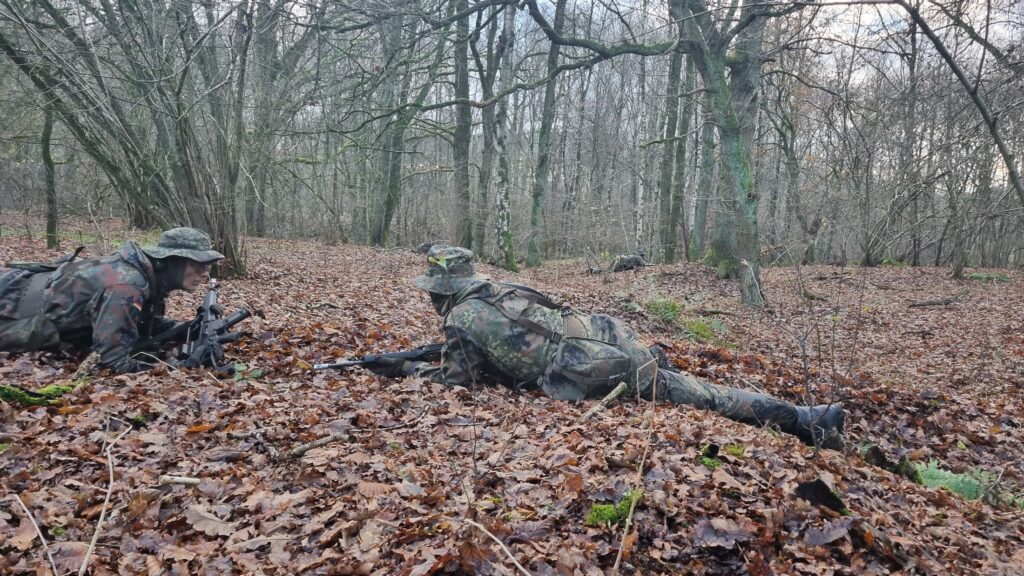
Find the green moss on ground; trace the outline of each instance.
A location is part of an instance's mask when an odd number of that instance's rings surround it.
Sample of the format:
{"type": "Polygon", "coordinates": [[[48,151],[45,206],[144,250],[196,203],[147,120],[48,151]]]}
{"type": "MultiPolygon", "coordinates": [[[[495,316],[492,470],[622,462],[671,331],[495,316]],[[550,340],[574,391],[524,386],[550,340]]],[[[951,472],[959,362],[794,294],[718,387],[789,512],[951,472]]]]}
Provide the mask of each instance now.
{"type": "Polygon", "coordinates": [[[89,378],[83,378],[64,384],[52,384],[36,390],[29,390],[16,385],[0,385],[0,399],[8,403],[23,406],[51,406],[60,404],[62,396],[72,392],[80,386],[89,382],[89,378]]]}
{"type": "Polygon", "coordinates": [[[630,508],[634,506],[634,500],[638,503],[642,497],[642,491],[635,491],[631,490],[626,492],[622,500],[615,505],[607,504],[594,504],[584,523],[586,526],[611,526],[623,524],[629,515],[630,508]]]}

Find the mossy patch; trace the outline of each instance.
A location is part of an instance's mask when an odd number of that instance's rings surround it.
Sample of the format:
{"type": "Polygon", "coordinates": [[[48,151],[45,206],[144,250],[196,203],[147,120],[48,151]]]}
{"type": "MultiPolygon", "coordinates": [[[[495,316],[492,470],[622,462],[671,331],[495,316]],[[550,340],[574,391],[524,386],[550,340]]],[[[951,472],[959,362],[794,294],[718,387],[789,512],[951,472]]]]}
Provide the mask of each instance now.
{"type": "Polygon", "coordinates": [[[61,397],[75,390],[80,386],[89,382],[89,378],[82,378],[77,380],[49,385],[34,391],[15,385],[0,385],[0,400],[13,404],[24,406],[53,406],[61,404],[61,397]]]}
{"type": "Polygon", "coordinates": [[[701,259],[701,263],[705,265],[716,269],[716,276],[720,279],[733,279],[738,278],[741,264],[738,258],[721,254],[713,248],[708,248],[701,259]]]}
{"type": "Polygon", "coordinates": [[[682,304],[670,298],[657,296],[643,303],[646,310],[654,319],[663,322],[670,323],[675,321],[679,316],[684,307],[682,304]]]}
{"type": "Polygon", "coordinates": [[[722,465],[722,463],[718,456],[720,452],[720,447],[716,444],[709,444],[702,448],[700,453],[699,462],[706,467],[712,469],[716,468],[722,465]]]}
{"type": "Polygon", "coordinates": [[[731,344],[723,339],[729,328],[725,323],[718,320],[685,319],[681,323],[685,331],[685,336],[689,339],[698,342],[712,344],[718,346],[728,346],[731,344]]]}
{"type": "Polygon", "coordinates": [[[724,451],[725,453],[735,457],[743,457],[745,450],[745,446],[741,444],[729,444],[724,447],[724,451]]]}
{"type": "Polygon", "coordinates": [[[585,526],[613,526],[623,524],[630,513],[630,508],[634,506],[634,501],[638,504],[642,497],[642,491],[637,491],[629,490],[617,504],[594,504],[584,522],[585,526]]]}
{"type": "Polygon", "coordinates": [[[931,488],[942,488],[959,495],[966,499],[971,500],[979,499],[984,495],[987,484],[991,484],[994,480],[991,475],[983,471],[970,471],[962,473],[957,473],[941,468],[936,461],[932,460],[925,464],[917,464],[922,484],[931,488]]]}
{"type": "Polygon", "coordinates": [[[0,454],[1,454],[7,450],[11,445],[11,443],[0,443],[0,454]]]}
{"type": "Polygon", "coordinates": [[[974,500],[983,499],[990,504],[1000,506],[1009,506],[1024,509],[1024,495],[999,490],[998,483],[999,478],[989,472],[978,469],[958,473],[942,468],[937,461],[931,460],[926,464],[915,464],[921,484],[930,488],[941,488],[958,495],[967,500],[974,500]]]}
{"type": "Polygon", "coordinates": [[[1010,278],[1007,274],[1001,273],[973,273],[968,276],[968,279],[975,281],[992,283],[999,282],[1003,283],[1010,282],[1010,278]]]}
{"type": "Polygon", "coordinates": [[[723,463],[717,458],[706,456],[700,456],[700,463],[708,468],[713,469],[720,467],[723,463]]]}

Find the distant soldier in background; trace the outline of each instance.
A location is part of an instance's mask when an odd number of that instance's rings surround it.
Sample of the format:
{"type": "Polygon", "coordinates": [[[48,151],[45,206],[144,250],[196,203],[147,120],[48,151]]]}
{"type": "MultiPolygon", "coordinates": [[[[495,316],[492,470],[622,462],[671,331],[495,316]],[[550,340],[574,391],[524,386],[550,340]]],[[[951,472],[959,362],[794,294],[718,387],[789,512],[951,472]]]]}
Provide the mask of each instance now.
{"type": "Polygon", "coordinates": [[[35,350],[54,350],[63,345],[78,349],[92,348],[100,356],[98,365],[116,372],[137,372],[152,368],[151,364],[132,357],[132,351],[141,338],[148,338],[178,327],[180,323],[163,317],[167,294],[179,289],[191,292],[205,284],[211,264],[225,256],[212,249],[210,236],[194,228],[174,228],[161,234],[157,246],[141,246],[129,240],[116,255],[63,262],[58,265],[24,264],[9,264],[10,268],[0,268],[0,351],[19,352],[35,350]]]}
{"type": "Polygon", "coordinates": [[[614,272],[619,272],[641,268],[649,264],[645,258],[645,254],[643,251],[630,254],[618,255],[611,264],[610,269],[614,272]]]}
{"type": "Polygon", "coordinates": [[[622,380],[629,384],[627,394],[650,399],[655,388],[658,400],[710,410],[737,421],[755,425],[773,425],[807,443],[834,449],[842,448],[845,413],[840,405],[799,406],[762,394],[713,384],[673,370],[658,347],[644,348],[633,331],[616,319],[603,314],[583,314],[558,305],[531,288],[510,284],[495,284],[475,273],[473,253],[465,249],[436,245],[429,252],[427,273],[414,279],[414,285],[427,291],[435,310],[444,317],[445,342],[440,365],[398,359],[370,368],[379,374],[395,376],[418,374],[451,386],[469,386],[475,381],[498,383],[517,390],[540,390],[554,398],[574,401],[604,397],[622,380]]]}

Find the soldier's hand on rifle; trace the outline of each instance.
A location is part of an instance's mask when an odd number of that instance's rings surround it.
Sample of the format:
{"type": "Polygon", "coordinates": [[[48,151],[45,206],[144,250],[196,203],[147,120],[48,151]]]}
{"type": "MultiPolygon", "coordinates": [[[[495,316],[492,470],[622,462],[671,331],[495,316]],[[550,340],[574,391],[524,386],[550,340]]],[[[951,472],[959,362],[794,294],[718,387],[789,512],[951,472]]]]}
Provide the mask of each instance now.
{"type": "Polygon", "coordinates": [[[401,377],[412,373],[416,363],[404,359],[396,358],[380,358],[373,362],[365,364],[364,367],[378,375],[389,377],[401,377]]]}
{"type": "Polygon", "coordinates": [[[176,321],[170,330],[170,331],[179,332],[181,335],[180,339],[184,340],[188,334],[188,326],[193,321],[189,320],[184,321],[176,321]]]}

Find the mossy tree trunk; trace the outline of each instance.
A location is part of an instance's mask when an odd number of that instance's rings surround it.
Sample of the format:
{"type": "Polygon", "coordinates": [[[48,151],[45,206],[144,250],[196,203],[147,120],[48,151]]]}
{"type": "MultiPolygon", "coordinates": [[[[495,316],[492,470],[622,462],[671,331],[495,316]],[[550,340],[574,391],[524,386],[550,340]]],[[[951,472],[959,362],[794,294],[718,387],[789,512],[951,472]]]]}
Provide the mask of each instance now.
{"type": "Polygon", "coordinates": [[[687,37],[694,42],[693,57],[710,96],[711,111],[718,128],[727,193],[732,206],[734,252],[730,255],[736,262],[729,275],[739,279],[742,303],[752,306],[763,306],[764,299],[760,289],[758,219],[759,197],[754,183],[752,146],[757,116],[757,99],[763,55],[762,46],[766,22],[765,5],[746,5],[741,9],[740,18],[747,25],[726,35],[716,28],[703,3],[698,0],[686,0],[685,5],[693,17],[684,19],[687,37]]]}

